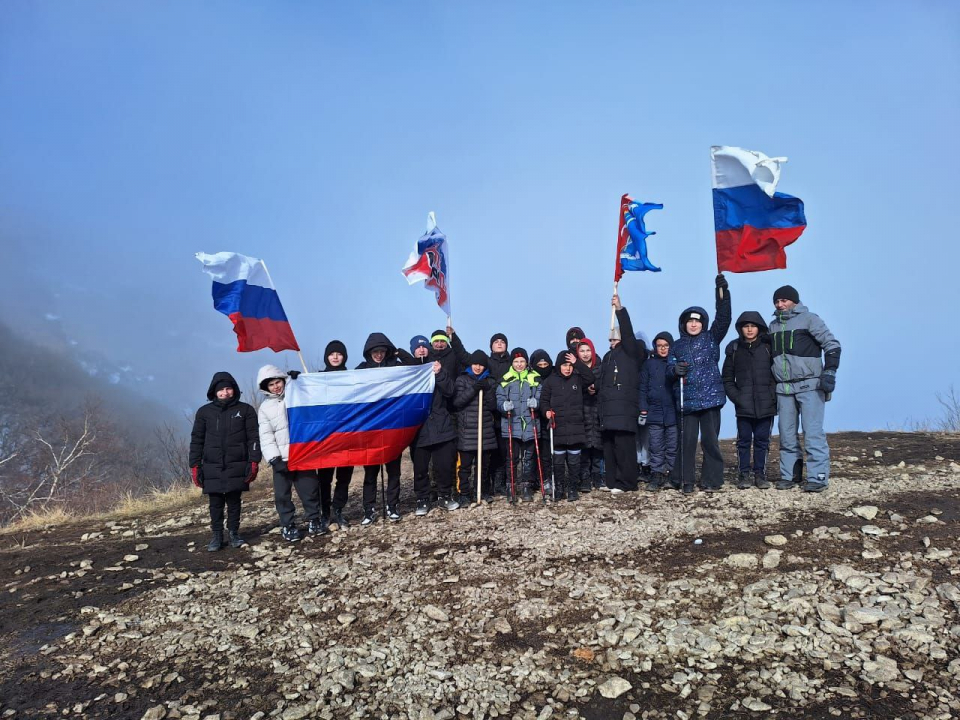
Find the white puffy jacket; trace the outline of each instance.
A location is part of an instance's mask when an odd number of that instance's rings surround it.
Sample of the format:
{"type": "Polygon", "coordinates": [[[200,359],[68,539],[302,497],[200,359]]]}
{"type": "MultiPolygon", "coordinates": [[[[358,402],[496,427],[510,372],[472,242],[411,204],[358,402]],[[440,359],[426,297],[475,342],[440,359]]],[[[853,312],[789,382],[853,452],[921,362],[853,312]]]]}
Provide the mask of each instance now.
{"type": "Polygon", "coordinates": [[[257,373],[257,384],[265,396],[259,408],[258,414],[260,443],[263,456],[268,462],[279,456],[285,461],[288,460],[289,441],[289,433],[284,394],[272,394],[266,388],[266,381],[273,378],[280,378],[287,379],[287,374],[273,365],[264,365],[257,373]]]}

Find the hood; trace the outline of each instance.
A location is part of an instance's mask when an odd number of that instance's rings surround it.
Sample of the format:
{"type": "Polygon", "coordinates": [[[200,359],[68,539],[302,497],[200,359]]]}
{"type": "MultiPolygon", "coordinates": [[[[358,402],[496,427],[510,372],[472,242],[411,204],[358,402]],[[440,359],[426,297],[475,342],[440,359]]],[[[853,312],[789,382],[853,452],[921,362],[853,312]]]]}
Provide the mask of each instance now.
{"type": "Polygon", "coordinates": [[[582,340],[585,334],[581,328],[577,326],[574,326],[569,329],[566,334],[566,343],[569,348],[571,341],[575,338],[582,340]]]}
{"type": "Polygon", "coordinates": [[[280,378],[286,381],[287,374],[274,365],[263,365],[258,371],[257,376],[257,386],[263,393],[269,397],[278,397],[284,393],[277,395],[270,393],[267,389],[267,385],[269,381],[276,378],[280,378]]]}
{"type": "Polygon", "coordinates": [[[659,357],[656,352],[656,344],[657,340],[666,340],[672,348],[674,343],[674,339],[671,333],[664,331],[657,334],[650,349],[650,357],[657,358],[659,357]]]}
{"type": "Polygon", "coordinates": [[[701,306],[690,306],[681,313],[678,325],[679,325],[680,337],[689,336],[685,329],[685,323],[691,313],[697,313],[701,315],[703,319],[703,326],[702,333],[706,333],[709,329],[709,315],[701,306]]]}
{"type": "Polygon", "coordinates": [[[586,344],[591,348],[592,352],[592,357],[591,362],[589,366],[591,369],[595,369],[598,363],[598,358],[596,350],[593,341],[587,338],[582,339],[582,344],[586,344]]]}
{"type": "Polygon", "coordinates": [[[364,345],[363,352],[364,359],[370,363],[374,363],[370,354],[373,348],[380,346],[386,347],[388,351],[385,360],[393,357],[396,352],[396,346],[382,333],[376,332],[369,335],[364,345]]]}
{"type": "Polygon", "coordinates": [[[537,373],[544,380],[552,373],[554,369],[551,358],[545,350],[541,349],[536,349],[530,357],[529,367],[537,373]],[[546,360],[550,365],[546,368],[538,368],[536,364],[542,360],[546,360]]]}
{"type": "MultiPolygon", "coordinates": [[[[559,373],[559,368],[565,361],[565,356],[569,353],[574,352],[569,349],[559,351],[555,360],[555,367],[559,373]]],[[[576,355],[575,351],[573,355],[576,355]]]]}
{"type": "Polygon", "coordinates": [[[339,340],[333,340],[328,343],[324,351],[323,360],[324,358],[325,371],[333,371],[346,370],[348,358],[347,349],[344,343],[339,340]],[[329,365],[328,360],[329,355],[336,351],[342,353],[344,357],[343,363],[337,367],[333,367],[329,365]]]}
{"type": "Polygon", "coordinates": [[[213,401],[217,401],[215,388],[217,384],[224,381],[234,388],[234,399],[238,399],[241,394],[240,388],[231,374],[227,372],[222,371],[214,374],[207,391],[207,399],[213,401]]]}
{"type": "Polygon", "coordinates": [[[759,312],[755,311],[744,311],[738,318],[735,324],[736,329],[738,334],[742,336],[741,330],[743,325],[748,323],[752,323],[758,326],[760,336],[768,334],[769,328],[759,312]]]}
{"type": "Polygon", "coordinates": [[[800,314],[808,312],[808,307],[802,304],[797,304],[790,310],[782,313],[775,310],[772,317],[776,320],[785,320],[796,316],[800,314]]]}

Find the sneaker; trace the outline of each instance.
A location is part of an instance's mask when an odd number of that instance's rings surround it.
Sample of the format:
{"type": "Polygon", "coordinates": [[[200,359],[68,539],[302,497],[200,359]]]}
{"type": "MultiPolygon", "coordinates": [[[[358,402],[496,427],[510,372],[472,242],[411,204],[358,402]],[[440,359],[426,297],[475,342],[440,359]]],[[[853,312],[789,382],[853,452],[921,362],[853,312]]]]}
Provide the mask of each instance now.
{"type": "Polygon", "coordinates": [[[398,510],[395,506],[387,506],[387,518],[392,522],[396,522],[401,519],[401,515],[398,510]]]}
{"type": "Polygon", "coordinates": [[[825,474],[818,474],[817,478],[813,480],[808,479],[802,488],[804,492],[818,493],[827,489],[828,483],[825,474]]]}
{"type": "Polygon", "coordinates": [[[696,487],[692,484],[684,484],[682,487],[682,492],[685,494],[694,494],[696,487]]]}
{"type": "Polygon", "coordinates": [[[348,522],[343,515],[343,510],[334,508],[333,511],[333,515],[331,523],[337,525],[339,529],[344,529],[350,526],[348,522]]]}
{"type": "Polygon", "coordinates": [[[706,492],[711,493],[717,493],[722,492],[722,484],[720,485],[714,485],[706,486],[702,489],[706,492]]]}
{"type": "Polygon", "coordinates": [[[609,492],[613,495],[617,495],[625,493],[623,492],[625,491],[619,488],[611,488],[613,489],[608,488],[609,492]]]}
{"type": "Polygon", "coordinates": [[[321,535],[329,532],[329,522],[326,517],[320,516],[322,518],[310,520],[308,527],[309,534],[314,535],[321,535]]]}
{"type": "Polygon", "coordinates": [[[281,534],[284,540],[291,542],[298,542],[302,537],[300,532],[296,525],[292,524],[282,529],[281,534]]]}
{"type": "Polygon", "coordinates": [[[661,486],[657,478],[654,478],[653,480],[645,485],[645,489],[650,492],[658,492],[661,486]]]}
{"type": "Polygon", "coordinates": [[[753,478],[751,476],[748,472],[741,471],[738,476],[737,489],[743,490],[748,489],[754,486],[753,478]]]}
{"type": "Polygon", "coordinates": [[[579,488],[579,493],[587,493],[591,492],[592,488],[592,484],[589,478],[590,477],[582,479],[579,488]]]}
{"type": "Polygon", "coordinates": [[[792,489],[798,485],[792,480],[779,480],[775,485],[776,490],[788,490],[792,489]]]}
{"type": "Polygon", "coordinates": [[[448,511],[452,511],[456,510],[460,508],[460,504],[457,500],[452,497],[448,497],[446,498],[440,498],[438,502],[439,506],[448,511]]]}
{"type": "Polygon", "coordinates": [[[483,502],[488,504],[493,502],[494,500],[494,496],[490,494],[484,494],[482,497],[483,502]]]}
{"type": "Polygon", "coordinates": [[[574,502],[579,500],[578,490],[575,485],[568,490],[566,498],[568,502],[574,502]]]}
{"type": "Polygon", "coordinates": [[[235,548],[239,548],[247,544],[245,540],[239,535],[238,531],[232,529],[229,533],[229,543],[231,547],[235,548]]]}
{"type": "Polygon", "coordinates": [[[521,492],[521,498],[522,502],[533,502],[533,495],[531,490],[529,486],[525,486],[521,492]]]}
{"type": "Polygon", "coordinates": [[[761,489],[767,489],[771,487],[771,483],[767,480],[763,472],[756,472],[754,476],[754,483],[756,488],[761,489]]]}
{"type": "Polygon", "coordinates": [[[371,507],[364,510],[363,517],[361,521],[361,526],[366,527],[371,526],[376,520],[376,509],[371,507]]]}
{"type": "Polygon", "coordinates": [[[207,552],[215,552],[221,550],[225,545],[223,531],[222,529],[218,530],[214,530],[210,541],[207,547],[207,552]]]}
{"type": "Polygon", "coordinates": [[[428,500],[418,500],[415,512],[415,516],[418,517],[426,516],[429,513],[430,505],[428,500]]]}
{"type": "Polygon", "coordinates": [[[605,491],[610,489],[606,485],[604,478],[600,477],[601,478],[593,478],[593,485],[594,489],[601,490],[605,491]]]}

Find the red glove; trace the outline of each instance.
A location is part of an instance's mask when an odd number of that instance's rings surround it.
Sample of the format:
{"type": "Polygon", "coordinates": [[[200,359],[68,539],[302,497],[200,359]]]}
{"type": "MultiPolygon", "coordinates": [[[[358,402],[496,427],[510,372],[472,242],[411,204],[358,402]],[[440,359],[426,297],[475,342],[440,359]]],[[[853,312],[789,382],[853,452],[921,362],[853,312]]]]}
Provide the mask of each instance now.
{"type": "Polygon", "coordinates": [[[256,478],[258,474],[259,467],[258,463],[254,462],[251,465],[251,471],[249,476],[245,483],[249,484],[256,478]]]}
{"type": "Polygon", "coordinates": [[[199,467],[191,467],[190,470],[193,484],[198,488],[202,488],[202,485],[199,479],[199,467]]]}

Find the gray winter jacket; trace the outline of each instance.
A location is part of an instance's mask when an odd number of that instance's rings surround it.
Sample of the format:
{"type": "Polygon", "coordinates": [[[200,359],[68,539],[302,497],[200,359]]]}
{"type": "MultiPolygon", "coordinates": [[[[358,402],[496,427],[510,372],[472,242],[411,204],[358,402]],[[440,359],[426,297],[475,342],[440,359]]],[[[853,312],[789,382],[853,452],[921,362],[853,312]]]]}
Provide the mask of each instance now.
{"type": "Polygon", "coordinates": [[[798,304],[792,310],[781,313],[776,311],[770,326],[773,361],[772,368],[777,384],[777,393],[789,395],[819,389],[819,377],[825,371],[835,372],[839,366],[841,346],[820,317],[810,312],[806,306],[798,304]]]}

